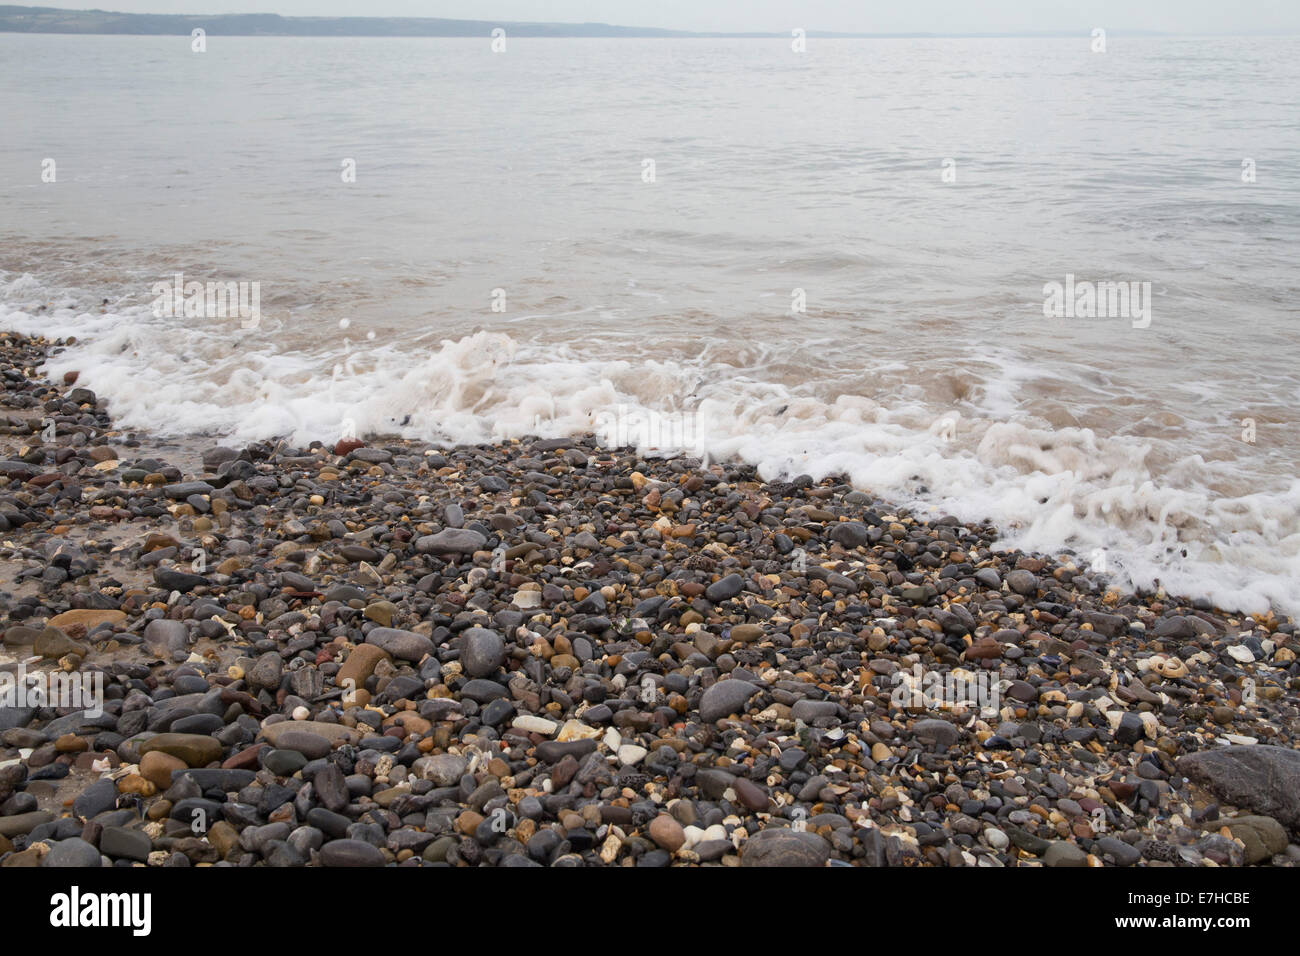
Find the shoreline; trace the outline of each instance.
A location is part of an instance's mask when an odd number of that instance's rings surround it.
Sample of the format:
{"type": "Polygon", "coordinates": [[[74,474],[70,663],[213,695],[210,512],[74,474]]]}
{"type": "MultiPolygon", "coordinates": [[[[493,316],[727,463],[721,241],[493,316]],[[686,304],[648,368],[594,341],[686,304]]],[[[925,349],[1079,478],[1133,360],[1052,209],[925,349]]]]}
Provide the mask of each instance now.
{"type": "Polygon", "coordinates": [[[45,708],[0,709],[0,866],[124,859],[160,865],[532,865],[1222,865],[1300,862],[1300,679],[1295,622],[1279,615],[1240,616],[1172,596],[1118,594],[1056,557],[993,550],[997,528],[917,515],[832,479],[761,482],[750,465],[653,458],[598,447],[590,437],[446,448],[394,438],[325,446],[160,444],[114,432],[108,411],[85,389],[41,381],[36,370],[53,344],[0,333],[0,532],[5,560],[0,621],[9,668],[36,656],[67,673],[104,672],[105,714],[92,718],[45,708]],[[202,837],[189,828],[195,809],[211,818],[202,837]],[[954,682],[959,704],[976,687],[976,707],[951,709],[954,682]]]}

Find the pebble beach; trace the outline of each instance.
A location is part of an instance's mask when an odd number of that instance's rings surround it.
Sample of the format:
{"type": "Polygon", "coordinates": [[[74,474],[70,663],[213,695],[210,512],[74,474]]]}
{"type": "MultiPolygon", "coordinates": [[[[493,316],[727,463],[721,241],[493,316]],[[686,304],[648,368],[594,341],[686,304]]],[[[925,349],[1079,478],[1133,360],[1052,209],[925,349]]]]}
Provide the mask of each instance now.
{"type": "Polygon", "coordinates": [[[49,382],[40,368],[67,343],[0,332],[0,672],[15,675],[0,706],[0,866],[640,866],[1217,867],[1300,863],[1300,671],[1296,622],[1278,613],[1246,615],[1168,594],[1117,591],[1081,557],[997,550],[998,528],[898,507],[841,478],[762,481],[751,465],[645,457],[582,437],[451,447],[373,436],[326,446],[168,439],[114,428],[111,407],[69,375],[49,382]],[[18,698],[16,682],[58,673],[102,688],[102,706],[74,708],[18,698]],[[977,701],[913,691],[954,686],[982,688],[977,701]]]}

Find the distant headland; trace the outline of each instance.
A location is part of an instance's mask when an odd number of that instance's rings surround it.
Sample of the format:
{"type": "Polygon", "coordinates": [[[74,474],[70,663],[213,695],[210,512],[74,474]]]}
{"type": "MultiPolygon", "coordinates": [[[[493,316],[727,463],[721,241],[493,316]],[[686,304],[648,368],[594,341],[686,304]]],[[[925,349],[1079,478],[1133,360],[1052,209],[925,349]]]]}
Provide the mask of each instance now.
{"type": "MultiPolygon", "coordinates": [[[[140,14],[93,10],[68,10],[46,7],[0,5],[0,32],[78,34],[157,35],[187,35],[200,28],[208,35],[245,36],[396,37],[485,37],[495,29],[504,29],[510,36],[542,38],[789,38],[790,34],[755,32],[697,32],[593,23],[541,23],[411,17],[287,17],[274,14],[140,14]]],[[[1085,30],[1006,34],[956,34],[922,33],[888,34],[835,33],[809,29],[806,36],[822,38],[919,38],[945,36],[1076,36],[1085,30]]],[[[1125,31],[1130,35],[1161,35],[1145,31],[1125,31]]]]}

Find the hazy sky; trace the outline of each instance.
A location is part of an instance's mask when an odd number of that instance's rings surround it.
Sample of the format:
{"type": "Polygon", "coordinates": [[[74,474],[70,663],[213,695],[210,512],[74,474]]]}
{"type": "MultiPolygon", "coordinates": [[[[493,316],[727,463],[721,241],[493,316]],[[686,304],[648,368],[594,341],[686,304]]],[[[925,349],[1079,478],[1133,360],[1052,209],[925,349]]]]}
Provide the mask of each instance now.
{"type": "Polygon", "coordinates": [[[708,0],[371,0],[359,6],[354,0],[89,0],[85,3],[26,0],[29,4],[78,9],[97,8],[124,12],[183,13],[273,12],[284,15],[371,16],[411,16],[528,21],[596,22],[690,30],[785,32],[796,26],[811,30],[893,33],[913,32],[980,33],[1085,30],[1098,26],[1113,30],[1151,30],[1175,33],[1300,33],[1300,0],[977,0],[708,0]]]}

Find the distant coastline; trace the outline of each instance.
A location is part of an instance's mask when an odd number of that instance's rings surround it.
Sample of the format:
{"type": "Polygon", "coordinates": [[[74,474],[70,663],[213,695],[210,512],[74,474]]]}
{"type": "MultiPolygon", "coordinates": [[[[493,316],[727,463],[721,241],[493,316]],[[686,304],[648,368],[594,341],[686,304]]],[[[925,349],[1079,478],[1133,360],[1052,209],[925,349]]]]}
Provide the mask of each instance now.
{"type": "MultiPolygon", "coordinates": [[[[790,33],[746,32],[697,32],[593,23],[542,23],[409,17],[286,17],[275,14],[135,14],[96,10],[68,10],[45,7],[0,5],[0,32],[99,35],[187,35],[200,28],[210,35],[243,36],[366,37],[486,37],[496,28],[503,28],[509,36],[539,38],[666,38],[789,39],[790,33]]],[[[844,33],[806,30],[808,38],[874,39],[1012,37],[1060,37],[1086,35],[1091,28],[1027,33],[985,34],[898,33],[888,34],[844,33]]],[[[1159,31],[1122,31],[1128,36],[1164,36],[1159,31]]]]}

